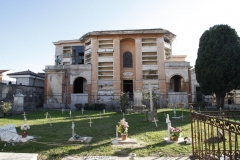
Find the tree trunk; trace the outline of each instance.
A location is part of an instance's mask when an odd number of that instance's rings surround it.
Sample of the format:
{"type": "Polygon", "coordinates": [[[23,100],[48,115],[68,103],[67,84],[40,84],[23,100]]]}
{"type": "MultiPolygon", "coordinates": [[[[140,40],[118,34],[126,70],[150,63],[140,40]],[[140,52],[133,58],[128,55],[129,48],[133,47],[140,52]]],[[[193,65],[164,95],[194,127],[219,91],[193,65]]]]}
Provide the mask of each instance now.
{"type": "Polygon", "coordinates": [[[219,107],[223,108],[224,106],[224,101],[226,94],[227,93],[216,93],[216,98],[217,108],[221,108],[219,107]]]}

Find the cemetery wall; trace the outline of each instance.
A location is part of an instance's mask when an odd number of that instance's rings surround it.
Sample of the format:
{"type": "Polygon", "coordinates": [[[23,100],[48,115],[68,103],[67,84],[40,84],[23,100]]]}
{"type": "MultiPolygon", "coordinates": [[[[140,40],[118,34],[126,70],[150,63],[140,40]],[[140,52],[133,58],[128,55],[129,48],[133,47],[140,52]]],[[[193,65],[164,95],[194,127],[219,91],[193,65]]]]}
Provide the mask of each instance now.
{"type": "Polygon", "coordinates": [[[19,85],[11,84],[13,85],[8,85],[4,83],[0,83],[0,101],[13,103],[14,101],[14,96],[18,93],[23,94],[24,96],[24,109],[27,110],[32,110],[36,108],[40,108],[43,107],[44,93],[44,87],[37,87],[31,86],[19,85]]]}

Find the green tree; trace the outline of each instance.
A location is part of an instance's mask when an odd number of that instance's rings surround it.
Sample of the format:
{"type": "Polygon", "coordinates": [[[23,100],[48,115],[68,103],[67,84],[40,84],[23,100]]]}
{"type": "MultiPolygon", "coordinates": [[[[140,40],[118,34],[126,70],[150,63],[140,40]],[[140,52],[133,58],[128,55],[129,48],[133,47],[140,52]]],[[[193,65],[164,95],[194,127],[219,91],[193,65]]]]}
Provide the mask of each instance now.
{"type": "Polygon", "coordinates": [[[121,109],[122,112],[125,113],[126,107],[127,107],[129,103],[129,99],[127,93],[123,92],[121,92],[121,94],[119,98],[116,100],[119,102],[121,109]]]}
{"type": "Polygon", "coordinates": [[[197,58],[196,60],[195,67],[196,78],[201,87],[203,94],[207,95],[211,95],[215,93],[216,97],[217,107],[223,108],[224,103],[224,99],[227,93],[234,89],[238,89],[240,85],[240,41],[239,37],[234,29],[227,25],[215,25],[208,30],[203,33],[200,39],[197,58]]]}

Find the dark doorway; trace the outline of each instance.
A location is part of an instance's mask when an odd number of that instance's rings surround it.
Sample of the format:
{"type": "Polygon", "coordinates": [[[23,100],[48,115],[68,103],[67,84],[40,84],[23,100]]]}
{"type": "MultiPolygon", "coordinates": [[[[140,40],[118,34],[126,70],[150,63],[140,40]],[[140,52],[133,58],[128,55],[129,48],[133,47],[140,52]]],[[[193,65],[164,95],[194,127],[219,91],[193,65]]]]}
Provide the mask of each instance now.
{"type": "Polygon", "coordinates": [[[83,83],[84,79],[82,77],[78,77],[80,78],[75,79],[74,84],[74,93],[83,93],[83,83]]]}
{"type": "Polygon", "coordinates": [[[133,81],[131,80],[123,80],[123,92],[128,93],[129,93],[129,100],[133,100],[133,81]]]}
{"type": "Polygon", "coordinates": [[[184,91],[184,80],[181,76],[177,75],[176,75],[172,77],[170,81],[170,91],[173,92],[180,92],[184,91]]]}

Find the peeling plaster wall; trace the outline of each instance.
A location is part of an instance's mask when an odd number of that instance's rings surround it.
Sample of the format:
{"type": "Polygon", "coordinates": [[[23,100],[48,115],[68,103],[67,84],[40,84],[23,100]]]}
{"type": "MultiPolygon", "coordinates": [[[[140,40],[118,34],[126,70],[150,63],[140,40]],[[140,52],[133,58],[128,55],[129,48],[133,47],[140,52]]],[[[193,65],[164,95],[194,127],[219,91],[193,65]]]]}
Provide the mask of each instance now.
{"type": "Polygon", "coordinates": [[[47,84],[48,82],[47,95],[47,103],[62,103],[62,77],[63,75],[59,73],[58,74],[54,73],[49,73],[48,75],[47,84]]]}

